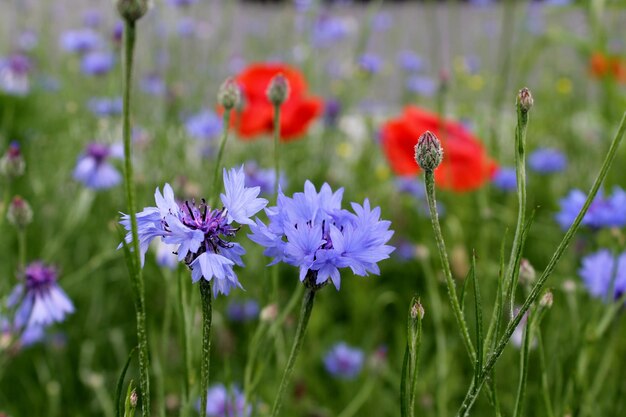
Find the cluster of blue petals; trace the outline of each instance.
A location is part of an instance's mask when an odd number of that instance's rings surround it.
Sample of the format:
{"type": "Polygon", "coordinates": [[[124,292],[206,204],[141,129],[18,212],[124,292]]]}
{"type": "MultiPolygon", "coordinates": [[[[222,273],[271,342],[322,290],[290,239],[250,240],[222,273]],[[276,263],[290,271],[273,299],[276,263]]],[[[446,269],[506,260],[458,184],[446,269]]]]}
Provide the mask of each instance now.
{"type": "MultiPolygon", "coordinates": [[[[612,193],[607,196],[600,190],[591,204],[588,211],[584,217],[581,224],[594,229],[598,229],[606,227],[622,227],[626,225],[626,192],[618,187],[614,187],[612,193]]],[[[578,189],[574,189],[564,198],[560,200],[561,211],[556,214],[556,219],[563,230],[568,229],[575,219],[578,213],[583,206],[587,196],[585,193],[578,189]]]]}
{"type": "Polygon", "coordinates": [[[341,283],[339,269],[350,268],[355,275],[366,276],[370,273],[379,274],[378,262],[389,257],[394,248],[386,244],[394,233],[389,228],[391,222],[380,219],[380,208],[371,209],[367,198],[363,204],[351,203],[354,213],[341,208],[343,188],[333,193],[329,185],[325,183],[318,194],[315,187],[310,181],[306,181],[304,191],[288,197],[279,191],[277,206],[271,207],[265,210],[269,219],[269,225],[264,224],[261,220],[256,219],[256,224],[250,226],[252,233],[250,239],[266,248],[263,254],[274,258],[271,264],[283,262],[300,268],[299,279],[303,281],[308,277],[307,285],[320,286],[332,282],[338,290],[341,283]]]}

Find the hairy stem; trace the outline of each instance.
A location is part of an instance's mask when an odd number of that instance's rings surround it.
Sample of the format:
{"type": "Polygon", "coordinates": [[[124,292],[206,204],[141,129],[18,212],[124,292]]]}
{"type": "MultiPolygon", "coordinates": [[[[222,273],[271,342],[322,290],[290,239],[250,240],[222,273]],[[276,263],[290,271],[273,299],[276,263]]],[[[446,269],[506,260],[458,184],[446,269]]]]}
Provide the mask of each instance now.
{"type": "Polygon", "coordinates": [[[201,278],[200,285],[200,290],[202,305],[202,326],[203,330],[202,337],[201,381],[201,400],[200,417],[206,417],[207,400],[209,381],[210,359],[211,337],[212,313],[211,288],[211,283],[201,278]]]}

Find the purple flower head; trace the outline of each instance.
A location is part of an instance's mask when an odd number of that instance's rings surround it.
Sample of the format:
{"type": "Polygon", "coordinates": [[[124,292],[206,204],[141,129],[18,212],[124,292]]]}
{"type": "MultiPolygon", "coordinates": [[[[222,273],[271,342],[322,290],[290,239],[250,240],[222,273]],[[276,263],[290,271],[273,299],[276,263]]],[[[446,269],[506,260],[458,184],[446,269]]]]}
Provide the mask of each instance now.
{"type": "Polygon", "coordinates": [[[354,379],[361,372],[364,361],[364,355],[363,351],[349,346],[344,342],[340,342],[331,348],[324,358],[324,363],[326,370],[332,375],[344,379],[354,379]]]}
{"type": "Polygon", "coordinates": [[[83,56],[81,62],[81,70],[85,75],[96,76],[100,76],[108,73],[115,67],[115,56],[109,52],[103,52],[93,51],[95,52],[90,52],[83,56]]]}
{"type": "Polygon", "coordinates": [[[83,23],[86,27],[95,28],[99,27],[102,22],[102,13],[97,9],[88,9],[82,13],[83,23]]]}
{"type": "Polygon", "coordinates": [[[124,25],[122,21],[116,21],[116,22],[111,33],[111,40],[112,40],[114,44],[119,45],[122,41],[123,37],[124,25]]]}
{"type": "MultiPolygon", "coordinates": [[[[142,266],[149,243],[157,237],[161,237],[164,243],[174,245],[179,261],[183,261],[192,270],[192,281],[197,282],[202,278],[213,283],[213,293],[215,297],[220,293],[227,295],[233,287],[242,287],[233,269],[233,265],[244,266],[241,257],[246,252],[241,245],[230,241],[241,228],[233,223],[252,225],[253,221],[249,218],[266,206],[268,200],[257,198],[260,191],[259,187],[250,188],[244,187],[245,179],[243,166],[239,169],[224,170],[224,179],[225,193],[221,195],[222,209],[211,209],[204,200],[198,205],[193,201],[186,201],[180,204],[175,200],[172,188],[169,184],[165,184],[162,194],[158,187],[155,193],[156,207],[147,207],[137,215],[139,244],[142,266]]],[[[132,242],[132,235],[130,231],[130,216],[124,213],[120,222],[128,232],[125,240],[128,245],[132,242]]]]}
{"type": "Polygon", "coordinates": [[[583,281],[586,288],[593,297],[601,298],[608,301],[619,298],[626,290],[626,251],[615,257],[608,249],[602,249],[587,256],[582,259],[582,265],[578,272],[583,281]]]}
{"type": "Polygon", "coordinates": [[[167,89],[165,82],[162,77],[157,74],[152,73],[145,76],[141,79],[139,83],[139,87],[143,92],[147,94],[156,96],[160,96],[164,95],[167,89]]]}
{"type": "Polygon", "coordinates": [[[257,301],[252,299],[242,301],[240,300],[234,300],[229,303],[227,307],[226,313],[228,317],[231,321],[238,322],[245,322],[253,320],[257,318],[260,310],[259,305],[257,301]]]}
{"type": "Polygon", "coordinates": [[[121,97],[114,97],[110,98],[106,97],[95,97],[88,100],[87,106],[91,112],[95,115],[99,117],[107,117],[120,115],[122,113],[123,103],[121,97]]]}
{"type": "Polygon", "coordinates": [[[328,184],[324,184],[318,193],[311,181],[306,181],[303,193],[295,193],[292,198],[285,196],[279,189],[278,205],[265,209],[270,222],[267,226],[258,219],[251,229],[250,239],[266,248],[263,254],[274,258],[271,265],[281,261],[300,268],[299,278],[309,287],[318,288],[332,282],[336,288],[340,288],[340,268],[350,268],[355,275],[366,276],[370,273],[379,274],[378,262],[389,257],[394,248],[386,244],[394,233],[389,228],[391,223],[380,219],[380,208],[371,209],[369,201],[365,200],[363,205],[352,203],[354,213],[341,208],[343,188],[333,193],[328,184]]]}
{"type": "Polygon", "coordinates": [[[30,89],[30,85],[28,75],[31,68],[31,64],[30,60],[27,56],[20,54],[14,54],[5,59],[0,59],[0,90],[9,95],[22,96],[26,95],[30,89]]]}
{"type": "Polygon", "coordinates": [[[91,29],[85,28],[86,29],[70,30],[61,34],[60,43],[62,49],[68,52],[77,53],[84,53],[96,49],[103,44],[103,40],[98,33],[91,29]]]}
{"type": "Polygon", "coordinates": [[[9,308],[17,307],[15,314],[14,326],[18,329],[30,329],[34,327],[44,326],[63,321],[66,315],[74,312],[74,306],[66,294],[57,284],[57,273],[55,269],[40,262],[34,262],[26,266],[24,273],[24,281],[14,288],[8,299],[9,308]]]}
{"type": "MultiPolygon", "coordinates": [[[[261,194],[272,195],[276,192],[274,190],[275,184],[275,169],[265,169],[259,168],[255,161],[248,161],[245,166],[246,180],[245,187],[260,187],[261,194]]],[[[279,188],[286,188],[287,182],[284,173],[281,172],[279,180],[279,188]]]]}
{"type": "MultiPolygon", "coordinates": [[[[595,229],[606,227],[622,227],[626,225],[626,192],[618,187],[614,187],[611,195],[606,197],[602,191],[597,194],[588,211],[583,218],[581,224],[595,229]]],[[[574,221],[578,213],[583,206],[586,199],[586,194],[580,190],[574,189],[564,198],[560,200],[561,211],[556,214],[556,220],[564,231],[568,229],[574,221]]]]}
{"type": "Polygon", "coordinates": [[[516,172],[515,168],[511,167],[500,167],[496,172],[491,181],[494,186],[499,189],[506,192],[515,191],[517,187],[516,172]]]}
{"type": "Polygon", "coordinates": [[[345,20],[341,19],[341,18],[328,15],[323,15],[316,21],[312,31],[312,44],[318,48],[330,46],[346,38],[349,34],[350,30],[345,20]]]}
{"type": "MultiPolygon", "coordinates": [[[[215,384],[208,389],[207,396],[207,402],[206,413],[208,417],[250,417],[252,414],[252,407],[246,404],[244,395],[237,387],[233,387],[230,391],[223,384],[215,384]]],[[[200,407],[200,401],[198,401],[198,410],[200,407]]]]}
{"type": "Polygon", "coordinates": [[[123,158],[123,150],[120,145],[113,146],[102,143],[93,142],[88,144],[85,150],[78,160],[75,168],[73,174],[74,179],[82,183],[87,187],[96,190],[112,188],[120,183],[122,178],[120,173],[114,166],[109,163],[109,158],[113,157],[118,158],[123,158]]]}
{"type": "Polygon", "coordinates": [[[359,57],[358,62],[358,67],[363,71],[370,74],[375,74],[379,72],[382,68],[383,63],[382,59],[378,56],[371,53],[365,53],[359,57]]]}
{"type": "Polygon", "coordinates": [[[408,50],[404,50],[399,53],[397,58],[398,64],[403,71],[410,73],[417,73],[422,71],[426,68],[426,63],[424,59],[412,51],[408,50]]]}
{"type": "Polygon", "coordinates": [[[437,91],[438,87],[438,82],[434,78],[427,76],[415,75],[410,77],[406,81],[406,85],[407,89],[412,93],[425,97],[430,97],[434,96],[437,91]]]}
{"type": "Polygon", "coordinates": [[[547,174],[560,172],[566,169],[567,165],[567,158],[563,153],[555,149],[547,148],[540,148],[531,153],[528,158],[529,167],[534,171],[541,174],[547,174]]]}
{"type": "Polygon", "coordinates": [[[199,140],[210,140],[219,136],[222,131],[222,120],[213,112],[208,110],[204,110],[187,119],[185,126],[187,133],[192,137],[199,140]]]}

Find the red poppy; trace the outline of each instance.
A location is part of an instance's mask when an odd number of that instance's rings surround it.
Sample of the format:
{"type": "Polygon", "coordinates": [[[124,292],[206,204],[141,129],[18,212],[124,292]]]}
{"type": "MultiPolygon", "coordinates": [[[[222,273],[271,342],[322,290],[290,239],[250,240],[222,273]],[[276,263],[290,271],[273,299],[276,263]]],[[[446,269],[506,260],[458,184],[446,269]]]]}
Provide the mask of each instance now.
{"type": "Polygon", "coordinates": [[[602,78],[606,77],[613,78],[619,82],[626,83],[626,62],[619,57],[606,55],[600,52],[595,52],[590,56],[589,69],[590,74],[595,78],[602,78]]]}
{"type": "Polygon", "coordinates": [[[408,106],[400,117],[390,120],[384,124],[381,131],[383,148],[394,172],[398,175],[412,175],[417,174],[421,171],[414,159],[414,148],[420,135],[427,130],[431,131],[440,139],[444,153],[444,158],[441,164],[435,171],[435,182],[439,187],[459,192],[468,191],[478,188],[492,177],[497,168],[495,162],[488,157],[481,143],[464,126],[459,123],[443,120],[436,114],[416,107],[408,106]]]}
{"type": "Polygon", "coordinates": [[[262,134],[271,134],[273,130],[273,106],[267,98],[267,89],[274,76],[281,74],[287,79],[289,86],[289,94],[287,100],[281,105],[281,118],[280,125],[281,139],[285,141],[291,140],[305,133],[309,125],[321,112],[323,108],[323,102],[319,98],[307,95],[307,84],[302,74],[296,69],[283,64],[252,64],[235,78],[241,89],[242,97],[242,108],[237,112],[233,113],[233,124],[242,138],[249,139],[262,134]]]}

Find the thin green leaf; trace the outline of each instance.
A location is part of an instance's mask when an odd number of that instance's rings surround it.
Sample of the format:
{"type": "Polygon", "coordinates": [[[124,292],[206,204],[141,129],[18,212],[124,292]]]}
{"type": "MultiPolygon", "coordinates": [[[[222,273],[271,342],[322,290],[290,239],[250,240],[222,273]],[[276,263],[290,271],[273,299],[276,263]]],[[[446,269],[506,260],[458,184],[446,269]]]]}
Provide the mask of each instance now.
{"type": "Polygon", "coordinates": [[[475,368],[475,378],[478,378],[482,369],[483,357],[483,328],[482,305],[480,291],[480,286],[476,277],[476,256],[474,250],[472,254],[470,273],[473,284],[475,304],[476,337],[476,348],[477,350],[475,368]]]}
{"type": "Polygon", "coordinates": [[[116,417],[122,417],[121,410],[121,399],[123,387],[124,380],[132,359],[133,354],[138,349],[136,345],[130,352],[128,356],[127,360],[121,372],[117,382],[115,402],[116,406],[116,417]]]}

